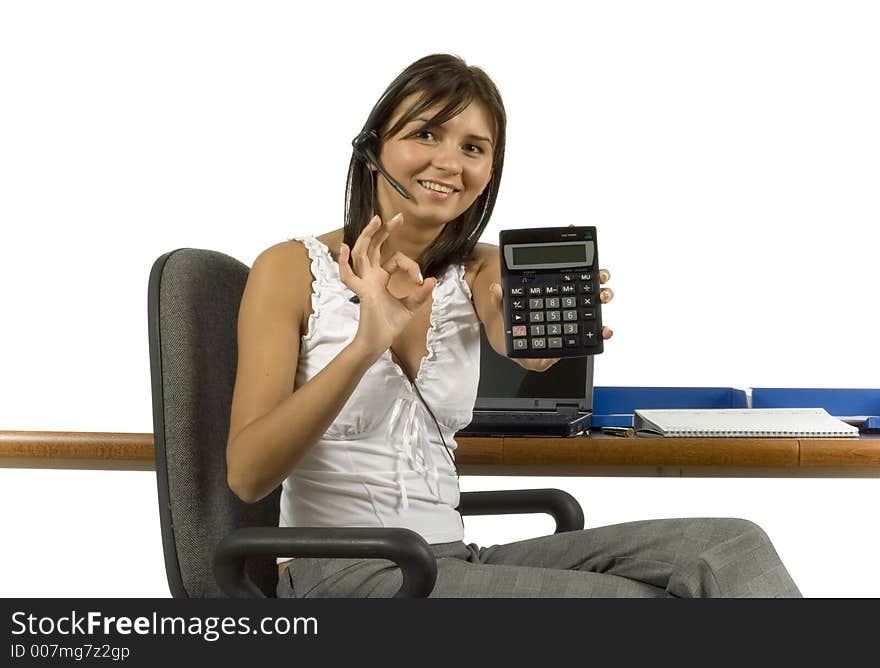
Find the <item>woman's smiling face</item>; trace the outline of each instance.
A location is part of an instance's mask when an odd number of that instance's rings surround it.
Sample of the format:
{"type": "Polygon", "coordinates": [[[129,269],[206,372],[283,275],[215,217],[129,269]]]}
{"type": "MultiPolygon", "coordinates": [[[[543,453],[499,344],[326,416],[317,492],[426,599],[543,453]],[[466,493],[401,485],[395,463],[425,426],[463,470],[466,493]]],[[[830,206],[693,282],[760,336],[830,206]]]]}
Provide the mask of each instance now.
{"type": "MultiPolygon", "coordinates": [[[[380,175],[377,179],[378,211],[384,222],[398,212],[402,212],[409,225],[441,226],[453,220],[470,207],[488,184],[492,175],[493,147],[492,116],[481,102],[474,100],[460,113],[439,126],[420,130],[443,106],[439,104],[425,110],[382,144],[379,156],[380,163],[413,197],[407,201],[380,175]]],[[[392,127],[414,103],[417,93],[401,102],[387,127],[392,127]]]]}

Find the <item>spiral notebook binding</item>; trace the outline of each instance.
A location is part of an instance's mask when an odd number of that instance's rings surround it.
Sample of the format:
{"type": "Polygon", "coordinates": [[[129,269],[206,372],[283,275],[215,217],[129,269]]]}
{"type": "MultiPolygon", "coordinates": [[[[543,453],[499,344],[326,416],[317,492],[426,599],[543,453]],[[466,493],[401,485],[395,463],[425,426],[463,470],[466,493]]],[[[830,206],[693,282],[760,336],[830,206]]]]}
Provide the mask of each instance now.
{"type": "Polygon", "coordinates": [[[639,409],[635,411],[633,424],[637,435],[655,435],[663,437],[708,438],[835,438],[858,437],[858,429],[830,415],[823,409],[797,409],[711,409],[707,410],[691,409],[639,409]]]}
{"type": "Polygon", "coordinates": [[[840,431],[806,432],[765,430],[759,431],[713,430],[674,430],[665,432],[665,437],[682,438],[696,437],[715,438],[719,437],[734,438],[825,438],[850,437],[851,433],[840,431]]]}

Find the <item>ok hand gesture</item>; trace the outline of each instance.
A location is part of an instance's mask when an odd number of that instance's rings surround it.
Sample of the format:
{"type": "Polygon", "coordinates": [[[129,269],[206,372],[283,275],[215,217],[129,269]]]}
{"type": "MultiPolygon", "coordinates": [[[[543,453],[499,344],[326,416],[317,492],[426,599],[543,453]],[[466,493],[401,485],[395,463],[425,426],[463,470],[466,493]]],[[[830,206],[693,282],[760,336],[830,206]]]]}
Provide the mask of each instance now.
{"type": "Polygon", "coordinates": [[[359,296],[360,304],[360,318],[355,340],[369,352],[377,357],[390,347],[396,338],[410,322],[415,312],[424,305],[431,295],[436,282],[434,278],[423,279],[418,264],[399,250],[382,265],[381,260],[381,245],[394,230],[404,223],[402,214],[398,214],[384,225],[377,214],[362,231],[351,250],[344,242],[340,247],[338,261],[340,278],[345,285],[359,296]],[[398,270],[410,275],[419,286],[404,298],[396,298],[387,289],[391,276],[398,270]]]}

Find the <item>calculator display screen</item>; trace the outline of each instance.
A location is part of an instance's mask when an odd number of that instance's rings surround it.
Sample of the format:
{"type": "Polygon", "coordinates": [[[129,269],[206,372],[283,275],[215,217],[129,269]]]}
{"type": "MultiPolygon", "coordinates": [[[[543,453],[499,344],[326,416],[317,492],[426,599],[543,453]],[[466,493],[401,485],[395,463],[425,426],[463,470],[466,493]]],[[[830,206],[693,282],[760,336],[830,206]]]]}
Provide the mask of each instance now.
{"type": "Polygon", "coordinates": [[[509,269],[534,269],[542,267],[551,268],[567,268],[588,266],[592,264],[594,253],[594,246],[592,241],[579,241],[575,242],[523,244],[512,244],[506,247],[509,269]]]}

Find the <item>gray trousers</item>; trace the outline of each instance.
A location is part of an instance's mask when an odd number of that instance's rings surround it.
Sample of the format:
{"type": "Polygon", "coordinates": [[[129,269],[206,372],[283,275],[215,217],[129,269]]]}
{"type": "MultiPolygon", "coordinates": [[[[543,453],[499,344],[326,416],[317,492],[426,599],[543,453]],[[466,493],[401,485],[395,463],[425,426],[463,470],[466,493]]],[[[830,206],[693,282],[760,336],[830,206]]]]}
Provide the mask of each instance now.
{"type": "MultiPolygon", "coordinates": [[[[437,579],[431,598],[477,598],[682,597],[800,597],[799,591],[763,530],[754,523],[741,519],[704,518],[640,521],[551,535],[483,548],[461,541],[430,545],[437,559],[437,579]]],[[[277,585],[278,598],[339,597],[391,597],[401,585],[401,573],[394,563],[383,559],[333,559],[295,558],[277,585]]]]}

